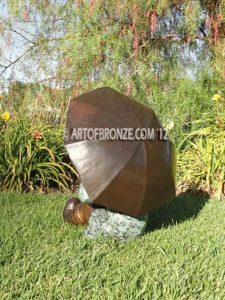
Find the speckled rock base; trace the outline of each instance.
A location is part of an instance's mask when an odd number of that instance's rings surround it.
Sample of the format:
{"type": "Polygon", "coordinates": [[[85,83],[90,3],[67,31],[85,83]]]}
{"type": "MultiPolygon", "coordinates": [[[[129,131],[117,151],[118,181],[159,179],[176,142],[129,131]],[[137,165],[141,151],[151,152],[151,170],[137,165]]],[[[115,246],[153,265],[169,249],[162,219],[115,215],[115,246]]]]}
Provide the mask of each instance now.
{"type": "Polygon", "coordinates": [[[89,197],[82,183],[81,182],[77,191],[77,195],[79,199],[82,203],[88,203],[88,204],[92,203],[92,201],[89,197]]]}
{"type": "Polygon", "coordinates": [[[120,240],[131,240],[136,238],[140,236],[144,233],[147,223],[147,215],[138,219],[128,216],[117,213],[111,212],[105,209],[95,209],[91,214],[87,228],[85,232],[85,236],[92,238],[103,236],[109,237],[120,240]]]}

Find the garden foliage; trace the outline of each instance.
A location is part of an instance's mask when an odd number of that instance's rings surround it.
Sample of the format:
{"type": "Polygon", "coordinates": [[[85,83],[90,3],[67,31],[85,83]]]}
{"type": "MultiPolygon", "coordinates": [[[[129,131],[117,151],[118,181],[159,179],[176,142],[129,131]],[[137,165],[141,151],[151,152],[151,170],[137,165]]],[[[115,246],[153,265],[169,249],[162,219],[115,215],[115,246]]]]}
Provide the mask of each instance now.
{"type": "MultiPolygon", "coordinates": [[[[127,0],[123,1],[117,0],[108,1],[102,0],[91,1],[87,0],[46,1],[8,0],[7,5],[8,16],[3,14],[0,29],[3,41],[2,58],[0,53],[0,69],[4,106],[2,114],[8,111],[12,116],[13,122],[17,122],[17,111],[29,118],[39,118],[40,123],[57,126],[64,126],[66,107],[69,98],[102,86],[109,86],[124,93],[153,108],[160,118],[163,124],[170,132],[170,136],[178,147],[178,182],[193,183],[214,190],[221,189],[224,183],[224,169],[223,126],[224,122],[223,109],[220,105],[224,100],[225,66],[224,62],[225,28],[225,1],[192,0],[182,1],[155,0],[141,1],[127,0]],[[26,84],[10,80],[10,68],[16,64],[20,66],[26,81],[39,82],[26,84]],[[18,41],[25,44],[23,50],[15,61],[9,62],[4,59],[18,41]],[[39,81],[40,74],[46,77],[39,81]],[[9,81],[6,89],[4,83],[9,81]]],[[[32,151],[38,151],[40,157],[45,152],[37,148],[37,140],[32,147],[32,151]]],[[[47,147],[47,138],[38,142],[47,147]]],[[[36,182],[43,184],[39,173],[36,182]]],[[[7,114],[2,118],[7,124],[7,114]]],[[[29,182],[21,186],[30,186],[29,182]]],[[[8,167],[4,166],[5,173],[8,167]]],[[[7,125],[8,135],[10,130],[7,125]]]]}
{"type": "Polygon", "coordinates": [[[55,126],[31,123],[27,118],[17,116],[15,120],[0,121],[0,180],[1,184],[0,188],[4,190],[29,191],[37,190],[42,191],[48,191],[49,188],[59,188],[64,191],[73,187],[73,183],[76,176],[75,170],[68,164],[68,160],[63,145],[63,131],[60,126],[56,127],[55,126]]]}

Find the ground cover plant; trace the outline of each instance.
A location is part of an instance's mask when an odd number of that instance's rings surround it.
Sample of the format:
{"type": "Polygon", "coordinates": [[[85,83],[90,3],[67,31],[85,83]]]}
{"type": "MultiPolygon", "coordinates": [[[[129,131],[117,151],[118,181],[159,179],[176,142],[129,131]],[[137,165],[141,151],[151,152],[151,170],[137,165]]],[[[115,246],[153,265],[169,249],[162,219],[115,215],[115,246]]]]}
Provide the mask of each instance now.
{"type": "Polygon", "coordinates": [[[188,194],[181,196],[160,211],[151,217],[149,227],[150,232],[141,238],[131,242],[123,243],[107,239],[95,240],[85,239],[82,235],[84,228],[70,226],[63,223],[62,218],[62,210],[68,195],[54,194],[46,196],[34,194],[0,193],[0,280],[1,284],[0,295],[1,300],[8,299],[119,299],[213,299],[222,300],[225,296],[224,284],[225,280],[224,262],[225,258],[224,245],[225,215],[225,202],[214,199],[210,199],[205,195],[188,194]]]}

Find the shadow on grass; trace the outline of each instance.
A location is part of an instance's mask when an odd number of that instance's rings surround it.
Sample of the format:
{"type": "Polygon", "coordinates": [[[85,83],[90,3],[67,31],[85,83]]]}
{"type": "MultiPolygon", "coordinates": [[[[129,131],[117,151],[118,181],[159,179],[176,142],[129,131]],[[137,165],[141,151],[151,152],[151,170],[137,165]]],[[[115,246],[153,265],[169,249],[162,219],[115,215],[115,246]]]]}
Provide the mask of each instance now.
{"type": "Polygon", "coordinates": [[[207,192],[201,190],[197,190],[193,188],[179,194],[175,199],[170,202],[165,206],[159,209],[155,212],[149,215],[148,223],[147,228],[147,232],[162,228],[163,227],[167,227],[170,225],[175,225],[191,218],[195,218],[202,209],[207,202],[210,196],[207,192]]]}

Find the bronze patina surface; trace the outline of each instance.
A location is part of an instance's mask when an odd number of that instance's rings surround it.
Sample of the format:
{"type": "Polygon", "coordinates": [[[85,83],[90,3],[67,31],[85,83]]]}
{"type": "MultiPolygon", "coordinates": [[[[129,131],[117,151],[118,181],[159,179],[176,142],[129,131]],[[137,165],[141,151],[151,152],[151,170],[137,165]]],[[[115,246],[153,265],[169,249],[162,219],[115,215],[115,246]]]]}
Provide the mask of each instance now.
{"type": "Polygon", "coordinates": [[[66,223],[77,225],[83,225],[87,224],[90,217],[91,213],[94,209],[90,206],[88,204],[84,204],[80,202],[78,198],[72,198],[68,200],[64,208],[63,214],[63,218],[66,223]]]}
{"type": "Polygon", "coordinates": [[[168,140],[161,141],[158,137],[158,133],[162,126],[153,110],[138,102],[108,87],[103,87],[81,95],[71,100],[69,104],[66,127],[68,135],[65,145],[71,160],[79,175],[80,179],[93,203],[104,206],[114,211],[137,217],[145,214],[161,206],[175,196],[175,168],[176,162],[174,145],[168,140]],[[75,140],[70,136],[74,128],[146,128],[153,129],[156,137],[152,140],[75,140]]]}

